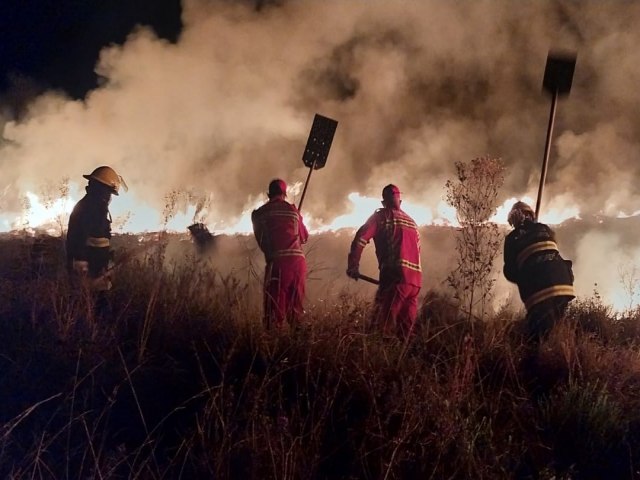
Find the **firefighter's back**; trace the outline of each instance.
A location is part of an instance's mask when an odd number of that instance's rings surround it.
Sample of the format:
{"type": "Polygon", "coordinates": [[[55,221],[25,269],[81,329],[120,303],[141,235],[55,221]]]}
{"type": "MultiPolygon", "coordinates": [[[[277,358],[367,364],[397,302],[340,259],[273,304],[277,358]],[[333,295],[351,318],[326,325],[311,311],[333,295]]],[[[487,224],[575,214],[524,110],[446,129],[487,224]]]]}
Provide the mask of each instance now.
{"type": "Polygon", "coordinates": [[[413,219],[401,209],[382,208],[377,213],[381,223],[378,233],[374,239],[381,272],[381,281],[385,282],[410,284],[420,287],[422,282],[420,251],[420,237],[417,225],[413,219]]]}
{"type": "Polygon", "coordinates": [[[302,246],[303,239],[300,238],[300,218],[296,207],[284,200],[275,200],[267,203],[253,212],[252,217],[256,238],[268,262],[283,257],[299,256],[304,257],[302,246]]]}
{"type": "Polygon", "coordinates": [[[528,221],[508,235],[505,244],[505,256],[512,264],[511,271],[516,272],[514,279],[517,283],[520,295],[527,309],[541,302],[554,297],[574,297],[572,265],[570,261],[563,259],[559,252],[554,233],[546,224],[528,221]]]}

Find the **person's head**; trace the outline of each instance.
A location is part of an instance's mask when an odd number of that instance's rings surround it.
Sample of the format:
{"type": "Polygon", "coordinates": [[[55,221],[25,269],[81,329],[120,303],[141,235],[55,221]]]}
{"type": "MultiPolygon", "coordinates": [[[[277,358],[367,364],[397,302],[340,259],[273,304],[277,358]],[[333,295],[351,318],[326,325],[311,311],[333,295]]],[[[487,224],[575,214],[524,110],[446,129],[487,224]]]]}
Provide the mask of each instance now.
{"type": "Polygon", "coordinates": [[[523,224],[526,219],[533,221],[535,217],[535,214],[533,210],[529,205],[522,201],[518,201],[513,205],[511,210],[508,215],[508,222],[512,227],[516,228],[523,224]]]}
{"type": "Polygon", "coordinates": [[[87,191],[95,192],[102,195],[117,195],[121,186],[127,191],[128,188],[122,177],[115,172],[115,170],[108,166],[100,166],[93,171],[92,173],[83,175],[85,179],[89,180],[87,188],[87,191]]]}
{"type": "Polygon", "coordinates": [[[394,208],[399,209],[402,202],[401,197],[401,193],[398,187],[392,184],[389,184],[383,188],[382,193],[382,203],[384,207],[390,208],[394,208]]]}
{"type": "Polygon", "coordinates": [[[274,179],[269,183],[268,190],[267,194],[270,199],[277,197],[281,197],[285,198],[287,195],[287,186],[285,181],[281,179],[274,179]]]}

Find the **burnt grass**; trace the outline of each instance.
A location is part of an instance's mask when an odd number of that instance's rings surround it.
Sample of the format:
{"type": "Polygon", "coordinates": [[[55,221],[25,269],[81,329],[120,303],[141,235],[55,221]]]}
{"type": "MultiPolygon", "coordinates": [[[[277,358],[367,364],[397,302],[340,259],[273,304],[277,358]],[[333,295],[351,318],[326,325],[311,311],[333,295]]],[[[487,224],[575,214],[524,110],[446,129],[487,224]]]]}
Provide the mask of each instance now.
{"type": "Polygon", "coordinates": [[[260,322],[260,280],[244,282],[221,276],[194,256],[168,266],[161,241],[122,266],[105,308],[96,311],[91,295],[72,289],[66,276],[59,238],[7,237],[0,239],[0,478],[226,479],[559,478],[575,479],[640,478],[640,361],[638,311],[615,314],[596,296],[575,301],[566,321],[536,348],[519,335],[520,315],[502,311],[484,322],[468,320],[443,293],[425,292],[416,337],[407,343],[366,332],[364,327],[370,306],[365,299],[341,296],[322,308],[310,308],[303,326],[285,331],[265,331],[260,322]]]}

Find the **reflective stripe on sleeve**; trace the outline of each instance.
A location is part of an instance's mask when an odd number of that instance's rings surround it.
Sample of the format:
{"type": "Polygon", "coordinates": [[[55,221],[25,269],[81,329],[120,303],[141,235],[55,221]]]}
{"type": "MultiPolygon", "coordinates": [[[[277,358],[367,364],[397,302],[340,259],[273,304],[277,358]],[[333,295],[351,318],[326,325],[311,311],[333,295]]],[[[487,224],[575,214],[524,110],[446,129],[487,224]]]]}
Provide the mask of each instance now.
{"type": "Polygon", "coordinates": [[[401,259],[399,263],[400,263],[400,265],[406,268],[419,272],[421,272],[421,266],[418,262],[418,264],[411,262],[407,260],[401,259]]]}
{"type": "Polygon", "coordinates": [[[556,243],[552,241],[544,241],[535,243],[529,246],[519,253],[516,260],[519,269],[521,268],[528,258],[534,253],[542,251],[547,251],[552,250],[558,252],[558,248],[556,243]]]}

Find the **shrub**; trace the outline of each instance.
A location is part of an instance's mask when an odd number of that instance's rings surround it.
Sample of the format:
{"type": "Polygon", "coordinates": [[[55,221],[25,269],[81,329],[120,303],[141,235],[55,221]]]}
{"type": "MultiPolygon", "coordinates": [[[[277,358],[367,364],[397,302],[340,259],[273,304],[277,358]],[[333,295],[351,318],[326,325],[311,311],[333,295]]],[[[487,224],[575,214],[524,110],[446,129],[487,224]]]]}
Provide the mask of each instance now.
{"type": "MultiPolygon", "coordinates": [[[[591,333],[584,335],[567,326],[551,333],[532,365],[522,361],[527,349],[513,333],[506,314],[470,325],[447,294],[429,292],[421,311],[421,329],[409,343],[365,333],[361,322],[369,316],[370,303],[344,294],[324,306],[310,305],[305,325],[286,331],[264,331],[260,319],[260,280],[225,277],[188,255],[173,265],[152,252],[137,257],[119,271],[109,316],[95,317],[89,299],[71,290],[62,274],[31,276],[20,259],[30,246],[22,239],[0,263],[4,295],[0,330],[0,477],[16,479],[35,478],[320,478],[511,478],[528,475],[570,475],[577,478],[632,478],[640,466],[640,355],[635,342],[604,341],[591,333]],[[543,389],[531,387],[530,378],[550,378],[543,389]]],[[[587,316],[595,310],[575,304],[574,316],[587,316]]],[[[608,329],[615,320],[604,315],[598,320],[608,329]]]]}
{"type": "Polygon", "coordinates": [[[502,237],[499,227],[489,220],[498,206],[497,197],[504,180],[504,167],[501,160],[489,157],[478,157],[468,163],[456,162],[456,180],[448,180],[445,186],[447,203],[455,209],[457,218],[460,225],[456,241],[458,255],[457,264],[447,278],[448,283],[453,289],[457,298],[468,311],[469,320],[474,313],[484,318],[495,280],[492,276],[493,272],[493,264],[502,244],[502,237]]]}

